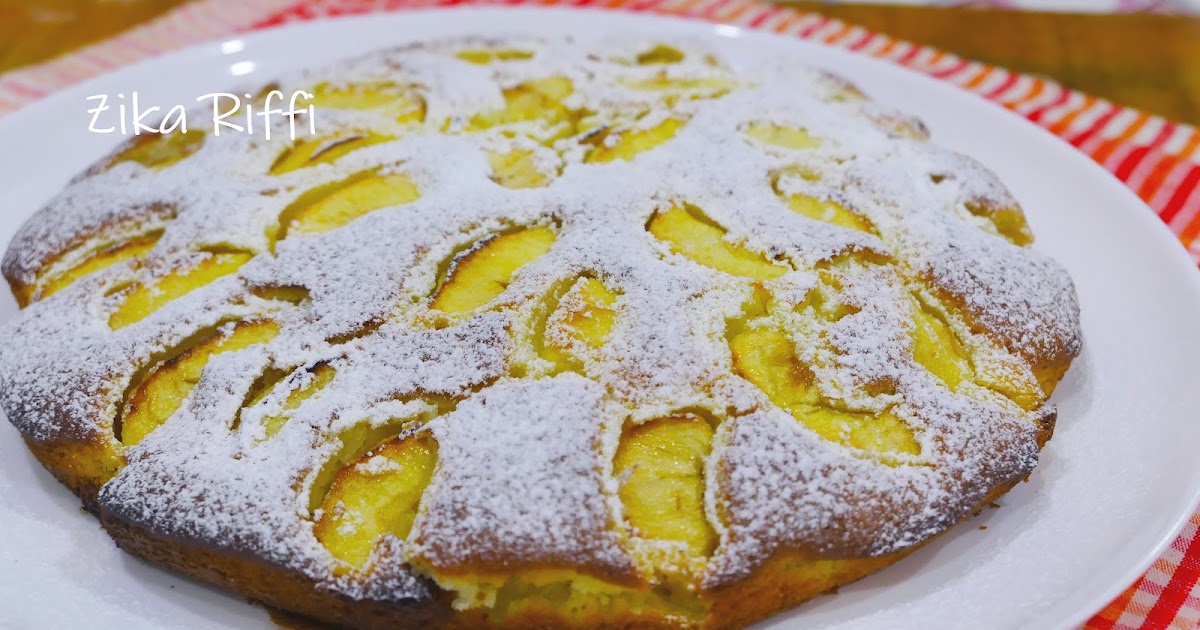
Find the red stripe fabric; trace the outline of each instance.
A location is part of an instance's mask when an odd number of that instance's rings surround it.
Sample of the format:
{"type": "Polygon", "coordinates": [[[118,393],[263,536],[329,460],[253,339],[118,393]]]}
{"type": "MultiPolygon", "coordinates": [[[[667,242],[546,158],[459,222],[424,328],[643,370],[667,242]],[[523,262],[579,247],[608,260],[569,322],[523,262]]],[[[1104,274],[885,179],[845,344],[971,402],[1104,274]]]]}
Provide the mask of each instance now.
{"type": "Polygon", "coordinates": [[[1145,627],[1152,628],[1168,628],[1176,618],[1181,607],[1190,594],[1191,587],[1195,585],[1200,578],[1200,563],[1196,560],[1200,555],[1200,535],[1193,538],[1183,551],[1185,558],[1191,558],[1189,562],[1182,563],[1172,574],[1169,582],[1163,590],[1162,594],[1147,614],[1145,627]]]}

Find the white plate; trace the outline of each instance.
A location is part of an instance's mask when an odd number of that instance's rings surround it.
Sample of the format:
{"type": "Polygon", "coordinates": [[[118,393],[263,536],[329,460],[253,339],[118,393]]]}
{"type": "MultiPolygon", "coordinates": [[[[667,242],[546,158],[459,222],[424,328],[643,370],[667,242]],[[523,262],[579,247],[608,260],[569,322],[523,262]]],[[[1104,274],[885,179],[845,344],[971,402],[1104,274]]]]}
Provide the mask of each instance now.
{"type": "MultiPolygon", "coordinates": [[[[87,133],[86,95],[139,92],[143,103],[189,103],[198,95],[243,83],[260,83],[283,71],[410,40],[452,35],[524,32],[638,32],[656,36],[687,35],[707,38],[742,64],[769,56],[828,68],[849,77],[874,97],[925,118],[937,142],[974,156],[999,173],[1025,207],[1040,247],[1066,265],[1078,285],[1085,332],[1085,348],[1055,395],[1060,411],[1058,429],[1033,477],[1002,499],[1003,509],[986,511],[897,565],[767,622],[763,627],[926,628],[936,627],[1051,628],[1078,625],[1131,583],[1170,542],[1200,497],[1200,470],[1193,451],[1200,442],[1200,376],[1195,359],[1200,353],[1200,274],[1167,229],[1130,191],[1076,150],[1019,117],[956,88],[882,62],[801,41],[700,22],[574,10],[465,9],[393,14],[299,25],[189,49],[103,76],[0,120],[0,242],[7,242],[19,224],[80,170],[112,148],[119,137],[87,133]]],[[[140,562],[120,552],[69,492],[55,482],[27,452],[12,426],[0,426],[0,576],[0,625],[7,627],[270,627],[265,612],[237,597],[140,562]]],[[[17,307],[6,294],[0,300],[0,318],[13,317],[17,307]]]]}

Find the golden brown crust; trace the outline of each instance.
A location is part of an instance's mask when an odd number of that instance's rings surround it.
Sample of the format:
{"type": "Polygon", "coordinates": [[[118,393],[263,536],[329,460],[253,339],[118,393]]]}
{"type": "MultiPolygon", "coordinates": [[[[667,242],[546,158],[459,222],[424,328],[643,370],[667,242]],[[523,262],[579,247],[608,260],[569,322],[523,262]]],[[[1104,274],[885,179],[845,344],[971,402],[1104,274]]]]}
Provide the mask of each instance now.
{"type": "MultiPolygon", "coordinates": [[[[0,263],[0,270],[10,287],[20,307],[24,308],[38,299],[42,288],[37,280],[65,257],[91,242],[109,235],[116,241],[125,231],[143,229],[147,224],[168,219],[175,213],[174,205],[154,201],[115,209],[110,216],[104,216],[90,225],[74,227],[70,237],[56,239],[53,247],[47,248],[26,247],[9,249],[0,263]]],[[[37,239],[40,235],[26,237],[31,241],[37,239]]]]}
{"type": "MultiPolygon", "coordinates": [[[[936,536],[909,548],[872,558],[848,559],[821,559],[799,551],[787,551],[776,554],[748,578],[731,586],[714,591],[709,597],[712,604],[710,621],[703,627],[711,629],[738,628],[766,618],[785,610],[792,608],[898,562],[934,540],[936,536]],[[821,566],[823,577],[813,578],[813,566],[821,566]]],[[[982,509],[1013,488],[1021,479],[1004,483],[994,489],[970,512],[977,516],[982,509]]]]}
{"type": "Polygon", "coordinates": [[[117,473],[123,463],[120,456],[112,454],[110,450],[92,441],[56,440],[43,442],[24,435],[24,442],[43,467],[80,498],[85,508],[94,513],[98,512],[98,495],[103,485],[117,473]]]}
{"type": "MultiPolygon", "coordinates": [[[[1013,298],[997,296],[1013,275],[1035,276],[1041,267],[1050,265],[1047,259],[1037,257],[1028,250],[1020,250],[1022,266],[1005,267],[1013,262],[996,258],[967,258],[953,247],[948,247],[954,254],[936,262],[925,278],[940,298],[963,316],[973,333],[985,335],[1027,362],[1048,396],[1080,351],[1081,343],[1077,322],[1058,309],[1068,308],[1068,303],[1060,300],[1050,304],[1026,302],[1023,295],[1013,298]]],[[[1073,287],[1065,286],[1062,291],[1073,291],[1073,287]]]]}
{"type": "MultiPolygon", "coordinates": [[[[544,628],[606,628],[628,630],[679,628],[677,621],[654,615],[638,615],[631,611],[613,611],[602,618],[564,617],[562,609],[534,603],[496,624],[483,609],[455,612],[450,608],[448,594],[402,606],[364,600],[352,600],[321,587],[312,580],[254,558],[161,535],[108,514],[99,515],[107,532],[122,549],[142,559],[242,594],[270,606],[340,626],[366,629],[444,628],[458,630],[493,627],[517,630],[544,628]]],[[[714,630],[742,627],[789,609],[898,562],[932,541],[933,537],[919,545],[874,558],[850,559],[821,559],[797,550],[777,553],[742,582],[704,594],[711,611],[701,629],[714,630]]],[[[1015,480],[995,488],[971,513],[976,515],[1020,482],[1015,480]]]]}
{"type": "MultiPolygon", "coordinates": [[[[551,605],[532,602],[497,624],[485,608],[454,612],[449,593],[436,591],[436,597],[399,604],[364,599],[356,600],[322,587],[316,581],[253,556],[158,533],[99,508],[95,499],[100,488],[84,467],[91,465],[94,445],[86,442],[44,444],[26,438],[27,445],[40,462],[83,501],[85,507],[97,515],[106,531],[121,549],[145,560],[244,595],[265,605],[342,627],[369,629],[445,628],[457,630],[491,627],[511,629],[562,628],[664,629],[680,627],[678,621],[655,614],[637,614],[629,610],[611,611],[602,617],[565,617],[562,610],[551,605]]],[[[775,554],[741,582],[704,593],[704,603],[710,608],[702,629],[713,630],[742,627],[794,607],[900,561],[929,542],[933,537],[918,545],[874,558],[826,559],[792,549],[775,554]]],[[[970,513],[976,515],[1021,481],[1012,480],[995,487],[970,513]]],[[[1051,439],[1056,415],[1052,406],[1041,411],[1039,445],[1051,439]]]]}
{"type": "Polygon", "coordinates": [[[445,600],[404,603],[391,603],[374,600],[356,600],[322,587],[314,580],[248,555],[232,553],[227,550],[161,535],[107,513],[101,513],[100,518],[105,530],[123,550],[145,560],[244,595],[267,605],[310,616],[323,621],[343,626],[371,630],[376,628],[411,629],[438,627],[446,623],[450,610],[445,600]]]}
{"type": "Polygon", "coordinates": [[[712,615],[706,628],[718,629],[742,627],[799,605],[892,564],[912,553],[916,547],[876,558],[845,560],[819,560],[801,552],[783,552],[773,557],[747,579],[712,594],[712,615]],[[814,567],[818,567],[819,576],[813,577],[814,567]]]}
{"type": "MultiPolygon", "coordinates": [[[[93,454],[99,447],[89,442],[42,443],[26,438],[27,447],[50,472],[81,499],[85,508],[97,515],[106,531],[121,549],[142,559],[241,594],[266,605],[340,627],[369,629],[443,628],[462,630],[489,627],[512,629],[563,628],[663,629],[680,627],[677,621],[654,614],[637,614],[631,611],[611,611],[602,618],[568,617],[552,605],[532,602],[497,624],[485,608],[454,612],[450,605],[451,595],[443,591],[428,599],[401,604],[367,600],[355,600],[320,586],[316,581],[249,555],[234,553],[216,546],[165,536],[99,508],[96,499],[101,484],[88,468],[95,460],[93,454]]],[[[775,554],[744,580],[703,594],[709,612],[702,629],[713,630],[742,627],[794,607],[900,561],[929,542],[933,537],[921,544],[879,557],[854,559],[823,559],[794,549],[775,554]]],[[[1020,479],[998,485],[970,512],[975,515],[1015,486],[1020,479]]],[[[1039,441],[1043,446],[1053,433],[1055,414],[1053,407],[1048,407],[1041,413],[1039,441]]]]}

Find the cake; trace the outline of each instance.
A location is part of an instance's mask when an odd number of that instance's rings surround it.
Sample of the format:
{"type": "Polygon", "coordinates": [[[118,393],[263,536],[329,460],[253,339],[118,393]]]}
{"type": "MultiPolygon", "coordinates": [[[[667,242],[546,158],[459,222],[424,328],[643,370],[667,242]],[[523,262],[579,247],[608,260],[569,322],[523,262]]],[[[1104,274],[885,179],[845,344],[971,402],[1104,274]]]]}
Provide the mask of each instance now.
{"type": "Polygon", "coordinates": [[[1059,264],[1035,250],[1020,204],[984,165],[929,142],[922,122],[871,100],[847,81],[788,58],[750,65],[698,41],[513,36],[411,44],[287,76],[262,89],[304,89],[314,94],[316,135],[291,138],[280,120],[273,136],[197,131],[136,137],[78,177],[20,228],[3,259],[3,272],[24,311],[5,326],[0,354],[0,405],[40,462],[82,500],[121,549],[292,613],[347,627],[733,628],[762,619],[896,562],[1029,476],[1056,423],[1050,394],[1082,347],[1073,281],[1059,264]]]}

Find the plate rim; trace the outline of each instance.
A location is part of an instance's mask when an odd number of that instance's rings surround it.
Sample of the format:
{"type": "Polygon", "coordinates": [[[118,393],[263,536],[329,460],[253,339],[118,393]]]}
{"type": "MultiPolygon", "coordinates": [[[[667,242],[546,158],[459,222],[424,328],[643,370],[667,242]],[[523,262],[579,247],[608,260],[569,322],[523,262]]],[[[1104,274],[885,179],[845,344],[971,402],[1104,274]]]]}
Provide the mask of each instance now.
{"type": "MultiPolygon", "coordinates": [[[[676,22],[681,29],[714,31],[703,36],[745,39],[771,39],[800,48],[818,48],[834,56],[852,60],[918,83],[950,97],[971,101],[971,107],[981,108],[1021,125],[1035,137],[1073,155],[1076,162],[1085,166],[1090,176],[1104,182],[1120,200],[1121,212],[1142,217],[1136,220],[1162,251],[1172,270],[1199,300],[1200,276],[1192,257],[1156,213],[1115,175],[1062,138],[1022,116],[978,94],[908,67],[845,48],[749,26],[696,16],[667,14],[623,8],[467,4],[441,7],[420,7],[282,23],[261,29],[236,32],[121,66],[56,91],[0,118],[0,142],[24,126],[35,125],[64,103],[78,102],[101,86],[146,73],[169,71],[172,66],[222,54],[220,43],[236,38],[245,44],[240,54],[253,53],[254,48],[277,46],[279,38],[300,37],[302,31],[319,31],[333,27],[353,30],[355,24],[415,16],[432,19],[460,12],[476,14],[507,14],[504,19],[512,19],[512,14],[546,15],[557,14],[576,19],[582,14],[604,15],[605,19],[676,22]],[[1145,212],[1133,212],[1134,206],[1145,212]]],[[[1200,473],[1190,478],[1192,488],[1181,493],[1181,503],[1168,530],[1157,536],[1158,542],[1105,589],[1099,589],[1082,609],[1062,620],[1056,627],[1076,627],[1097,613],[1128,588],[1168,549],[1200,506],[1200,473]]],[[[230,86],[269,78],[270,73],[256,72],[244,77],[231,77],[230,86]]]]}

